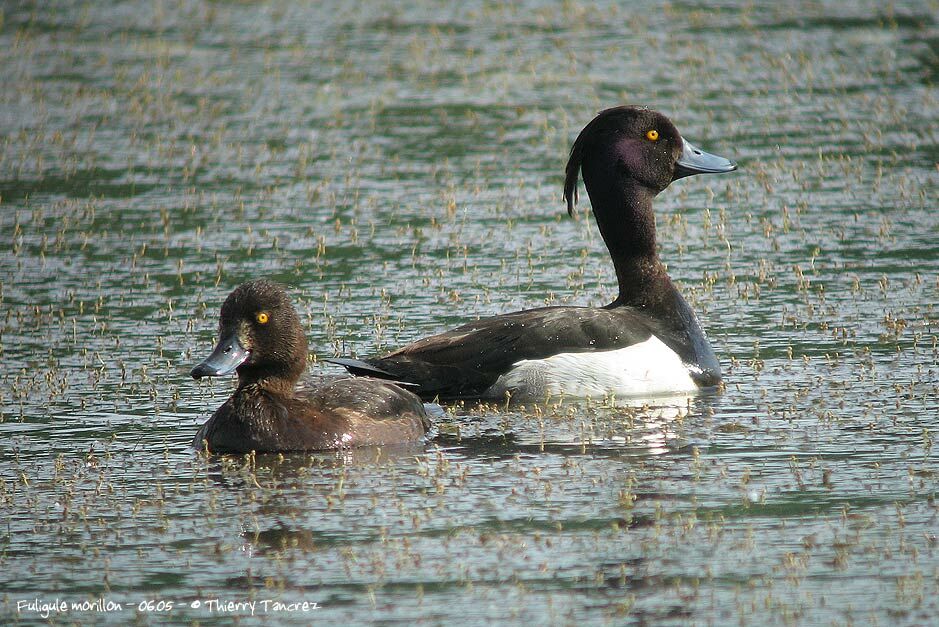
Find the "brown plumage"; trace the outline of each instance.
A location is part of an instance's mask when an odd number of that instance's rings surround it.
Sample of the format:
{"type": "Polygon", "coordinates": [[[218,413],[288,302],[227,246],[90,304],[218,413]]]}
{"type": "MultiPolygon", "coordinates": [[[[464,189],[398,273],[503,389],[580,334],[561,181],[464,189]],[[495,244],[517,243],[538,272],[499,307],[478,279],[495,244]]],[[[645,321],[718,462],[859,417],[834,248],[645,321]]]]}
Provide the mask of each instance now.
{"type": "Polygon", "coordinates": [[[235,392],[198,431],[192,444],[195,448],[217,453],[278,452],[322,450],[420,441],[431,426],[424,407],[414,394],[390,382],[371,379],[342,379],[306,388],[296,386],[306,368],[307,342],[298,317],[282,286],[263,279],[243,283],[231,293],[222,306],[219,329],[219,342],[211,355],[192,370],[192,377],[219,376],[238,371],[239,383],[235,392]]]}

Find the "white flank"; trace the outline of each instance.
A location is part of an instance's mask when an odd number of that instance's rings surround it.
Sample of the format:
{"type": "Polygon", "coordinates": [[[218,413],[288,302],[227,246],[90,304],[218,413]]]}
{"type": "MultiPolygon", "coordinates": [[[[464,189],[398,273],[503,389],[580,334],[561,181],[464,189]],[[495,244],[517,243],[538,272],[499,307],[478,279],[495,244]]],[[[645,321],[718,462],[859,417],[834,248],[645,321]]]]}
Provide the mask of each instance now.
{"type": "Polygon", "coordinates": [[[578,397],[631,396],[657,395],[695,391],[699,388],[689,374],[689,367],[682,362],[678,355],[654,335],[647,340],[623,349],[577,353],[563,353],[539,360],[523,360],[516,363],[510,371],[500,377],[486,392],[489,398],[502,398],[508,391],[513,398],[554,396],[561,395],[578,397]]]}

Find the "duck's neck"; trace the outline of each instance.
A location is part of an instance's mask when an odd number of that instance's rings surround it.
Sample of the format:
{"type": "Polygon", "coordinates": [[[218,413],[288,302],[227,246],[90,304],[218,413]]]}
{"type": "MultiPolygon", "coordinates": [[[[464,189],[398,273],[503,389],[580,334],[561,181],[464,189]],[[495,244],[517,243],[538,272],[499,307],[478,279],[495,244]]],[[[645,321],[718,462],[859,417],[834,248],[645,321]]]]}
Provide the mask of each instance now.
{"type": "Polygon", "coordinates": [[[601,234],[612,258],[618,279],[619,295],[610,306],[627,305],[642,307],[654,306],[668,289],[662,290],[663,284],[672,285],[656,249],[656,233],[652,202],[657,192],[630,179],[613,176],[590,177],[585,172],[584,181],[601,234]],[[590,184],[597,180],[610,183],[590,184]]]}
{"type": "Polygon", "coordinates": [[[252,369],[239,369],[239,376],[238,391],[244,390],[250,387],[266,392],[281,396],[288,396],[292,394],[296,386],[297,381],[299,377],[290,372],[278,373],[267,371],[262,374],[252,369]]]}

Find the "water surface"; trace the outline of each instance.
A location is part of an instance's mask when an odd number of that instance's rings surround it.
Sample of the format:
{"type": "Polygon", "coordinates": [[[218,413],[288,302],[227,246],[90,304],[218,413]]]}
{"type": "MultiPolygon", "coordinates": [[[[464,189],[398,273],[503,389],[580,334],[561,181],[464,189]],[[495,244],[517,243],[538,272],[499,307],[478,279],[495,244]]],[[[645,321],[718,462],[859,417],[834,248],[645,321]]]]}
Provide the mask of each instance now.
{"type": "Polygon", "coordinates": [[[54,622],[277,622],[683,624],[925,624],[939,619],[935,435],[939,430],[939,219],[936,214],[939,47],[936,2],[751,4],[680,2],[592,7],[580,4],[298,3],[7,3],[0,28],[0,227],[8,246],[0,256],[1,451],[0,466],[0,585],[4,622],[44,623],[43,613],[17,603],[93,602],[87,610],[46,612],[54,622]],[[548,304],[605,304],[615,294],[615,277],[583,195],[576,220],[567,218],[561,199],[564,163],[573,138],[598,110],[625,102],[660,108],[697,146],[738,160],[737,174],[681,180],[656,201],[661,256],[708,330],[725,370],[726,390],[697,397],[488,409],[451,407],[439,413],[437,439],[413,448],[283,457],[204,459],[187,449],[195,430],[231,391],[231,381],[192,382],[186,373],[211,348],[220,303],[236,283],[267,274],[291,286],[317,357],[376,353],[479,316],[548,304]]]}

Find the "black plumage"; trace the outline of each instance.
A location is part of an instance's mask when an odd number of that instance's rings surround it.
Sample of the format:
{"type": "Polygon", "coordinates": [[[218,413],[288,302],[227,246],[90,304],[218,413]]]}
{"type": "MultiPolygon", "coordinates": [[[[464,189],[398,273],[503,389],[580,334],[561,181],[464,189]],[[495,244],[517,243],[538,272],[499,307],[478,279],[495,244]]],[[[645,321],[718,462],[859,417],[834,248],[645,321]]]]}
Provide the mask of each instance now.
{"type": "MultiPolygon", "coordinates": [[[[699,150],[684,140],[666,116],[645,108],[619,107],[603,111],[583,129],[574,143],[566,169],[564,196],[571,214],[577,199],[577,182],[581,173],[598,225],[615,266],[619,288],[618,298],[605,307],[549,307],[516,312],[482,319],[408,345],[382,357],[331,360],[347,368],[352,374],[382,377],[415,384],[417,393],[424,399],[493,398],[507,391],[494,384],[522,360],[541,360],[565,353],[597,353],[627,348],[655,336],[680,358],[693,382],[700,387],[715,385],[720,381],[720,365],[693,312],[673,284],[657,254],[653,198],[675,180],[691,174],[729,172],[737,167],[733,162],[699,150]]],[[[509,393],[541,394],[541,390],[509,389],[509,393]]]]}

